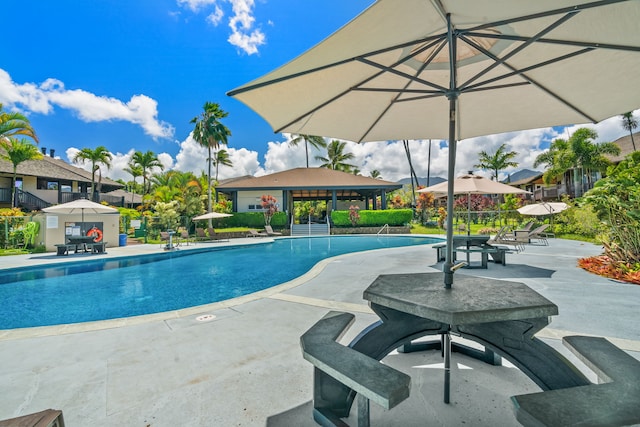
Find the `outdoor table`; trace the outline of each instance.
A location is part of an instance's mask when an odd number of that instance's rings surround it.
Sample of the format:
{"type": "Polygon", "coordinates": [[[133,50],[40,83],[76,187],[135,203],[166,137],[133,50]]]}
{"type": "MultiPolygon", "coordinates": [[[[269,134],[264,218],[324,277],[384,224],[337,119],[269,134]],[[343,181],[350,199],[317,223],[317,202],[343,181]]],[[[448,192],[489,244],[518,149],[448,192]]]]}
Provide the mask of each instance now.
{"type": "Polygon", "coordinates": [[[67,239],[69,244],[73,244],[77,247],[75,247],[75,251],[77,254],[79,247],[80,249],[81,247],[84,252],[88,252],[87,246],[86,245],[90,243],[93,243],[95,238],[94,236],[68,236],[67,239]]]}
{"type": "MultiPolygon", "coordinates": [[[[510,361],[544,390],[551,390],[589,384],[587,380],[559,353],[532,335],[549,324],[549,316],[558,314],[557,306],[522,283],[470,276],[458,275],[451,289],[445,289],[441,272],[433,273],[380,275],[364,292],[364,297],[374,312],[382,319],[365,329],[348,346],[376,360],[381,360],[392,351],[410,344],[413,340],[430,335],[442,335],[442,339],[435,342],[442,346],[445,364],[444,381],[444,402],[449,404],[451,348],[450,333],[474,341],[484,346],[490,352],[477,355],[485,361],[496,364],[490,353],[494,352],[510,361]]],[[[314,396],[323,406],[339,412],[350,407],[355,396],[353,390],[341,384],[321,371],[316,377],[314,396]]]]}

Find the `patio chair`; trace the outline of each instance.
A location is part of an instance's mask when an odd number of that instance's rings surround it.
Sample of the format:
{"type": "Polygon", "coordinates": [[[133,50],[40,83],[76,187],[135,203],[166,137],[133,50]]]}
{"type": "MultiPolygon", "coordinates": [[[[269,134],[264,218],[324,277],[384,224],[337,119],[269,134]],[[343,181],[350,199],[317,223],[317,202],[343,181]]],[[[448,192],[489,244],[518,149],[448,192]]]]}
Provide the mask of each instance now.
{"type": "Polygon", "coordinates": [[[205,241],[209,240],[209,238],[206,234],[204,229],[202,228],[197,228],[195,229],[196,233],[195,239],[198,241],[205,241]]]}
{"type": "Polygon", "coordinates": [[[524,250],[524,244],[516,238],[514,234],[510,232],[508,226],[503,226],[497,233],[494,237],[488,240],[487,243],[494,245],[502,245],[513,246],[517,253],[518,253],[524,250]]]}
{"type": "Polygon", "coordinates": [[[533,239],[537,240],[543,244],[548,246],[548,241],[547,239],[550,235],[550,233],[547,233],[546,230],[551,225],[547,224],[544,224],[540,226],[529,232],[528,237],[530,242],[533,239]]]}
{"type": "Polygon", "coordinates": [[[180,236],[181,242],[179,243],[185,242],[185,245],[188,246],[191,238],[187,230],[185,229],[179,229],[178,231],[180,236]]]}
{"type": "Polygon", "coordinates": [[[161,246],[165,246],[168,245],[170,237],[168,232],[166,232],[160,231],[160,236],[161,246]]]}
{"type": "Polygon", "coordinates": [[[283,234],[280,232],[275,232],[270,225],[265,225],[265,230],[268,236],[280,236],[283,234]]]}
{"type": "Polygon", "coordinates": [[[248,234],[247,232],[246,237],[265,237],[269,235],[266,233],[256,231],[258,230],[253,229],[249,229],[248,234]]]}
{"type": "Polygon", "coordinates": [[[214,241],[228,241],[228,239],[224,239],[219,236],[215,231],[214,228],[208,226],[207,231],[209,238],[209,240],[214,241]]]}

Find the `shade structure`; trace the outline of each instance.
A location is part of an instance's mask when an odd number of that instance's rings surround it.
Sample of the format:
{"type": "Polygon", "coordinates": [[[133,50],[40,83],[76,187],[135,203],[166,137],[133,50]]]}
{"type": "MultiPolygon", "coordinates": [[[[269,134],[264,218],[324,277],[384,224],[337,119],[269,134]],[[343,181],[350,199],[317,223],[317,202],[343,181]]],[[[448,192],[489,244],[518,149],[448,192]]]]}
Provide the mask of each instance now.
{"type": "MultiPolygon", "coordinates": [[[[468,202],[468,223],[467,232],[470,233],[471,214],[470,197],[471,194],[526,194],[531,192],[509,185],[503,184],[499,182],[490,180],[479,175],[467,174],[456,178],[453,182],[453,194],[466,194],[468,202]]],[[[430,192],[438,194],[448,194],[449,186],[449,182],[443,182],[438,184],[418,190],[418,192],[423,193],[430,192]]]]}
{"type": "MultiPolygon", "coordinates": [[[[640,34],[636,27],[640,16],[640,2],[633,0],[608,0],[593,2],[573,0],[508,1],[482,0],[463,2],[455,0],[378,0],[348,24],[302,55],[271,72],[228,93],[261,114],[276,132],[317,135],[360,142],[371,141],[436,138],[447,139],[449,144],[448,195],[452,196],[457,141],[476,136],[541,127],[599,121],[637,108],[640,103],[640,34]]],[[[453,281],[452,249],[449,243],[444,268],[444,285],[450,287],[453,281]]],[[[447,243],[453,241],[452,218],[448,215],[447,243]]],[[[446,209],[453,211],[453,199],[449,196],[446,209]]]]}
{"type": "MultiPolygon", "coordinates": [[[[84,227],[84,216],[85,212],[101,214],[118,213],[118,210],[112,207],[93,202],[82,198],[73,201],[44,208],[42,210],[47,213],[72,214],[80,212],[81,214],[81,221],[84,227]]],[[[86,230],[81,230],[83,235],[86,230]]]]}
{"type": "Polygon", "coordinates": [[[567,209],[568,205],[562,202],[543,202],[539,203],[526,205],[516,210],[523,215],[539,216],[550,215],[561,212],[567,209]]]}
{"type": "Polygon", "coordinates": [[[201,220],[214,219],[227,217],[231,217],[233,215],[231,214],[222,213],[214,212],[210,212],[199,216],[193,217],[193,220],[201,220]]]}

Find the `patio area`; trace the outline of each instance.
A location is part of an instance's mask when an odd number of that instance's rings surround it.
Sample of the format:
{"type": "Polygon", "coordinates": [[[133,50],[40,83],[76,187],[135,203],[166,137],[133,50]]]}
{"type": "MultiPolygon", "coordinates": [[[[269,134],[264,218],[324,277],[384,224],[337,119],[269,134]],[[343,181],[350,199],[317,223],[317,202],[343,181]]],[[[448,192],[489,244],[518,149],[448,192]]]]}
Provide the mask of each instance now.
{"type": "MultiPolygon", "coordinates": [[[[331,309],[354,313],[357,319],[341,342],[348,343],[358,331],[377,320],[361,294],[380,274],[433,272],[441,269],[434,250],[427,246],[391,249],[337,257],[320,263],[311,273],[288,284],[252,295],[166,315],[153,315],[122,321],[97,322],[66,327],[49,327],[0,332],[0,420],[51,408],[63,410],[66,426],[242,426],[315,426],[311,417],[313,380],[311,364],[303,360],[299,343],[300,336],[331,309]]],[[[507,266],[489,263],[487,270],[458,270],[457,275],[479,276],[522,282],[558,305],[560,313],[537,335],[577,365],[586,370],[560,342],[562,336],[575,334],[603,336],[640,360],[640,326],[637,309],[640,305],[640,287],[595,276],[576,267],[577,258],[601,253],[599,245],[550,238],[548,246],[528,246],[525,252],[510,254],[507,266]]],[[[517,426],[509,396],[538,391],[537,385],[506,361],[503,366],[493,366],[454,352],[452,362],[451,404],[442,403],[442,359],[438,350],[406,354],[393,353],[383,360],[390,366],[412,375],[411,397],[389,412],[371,405],[371,425],[386,426],[438,425],[517,426]]],[[[65,257],[39,255],[0,258],[0,269],[40,262],[66,262],[65,257]]],[[[158,244],[108,248],[107,257],[160,251],[158,244]]],[[[255,239],[237,239],[242,244],[255,239]]]]}

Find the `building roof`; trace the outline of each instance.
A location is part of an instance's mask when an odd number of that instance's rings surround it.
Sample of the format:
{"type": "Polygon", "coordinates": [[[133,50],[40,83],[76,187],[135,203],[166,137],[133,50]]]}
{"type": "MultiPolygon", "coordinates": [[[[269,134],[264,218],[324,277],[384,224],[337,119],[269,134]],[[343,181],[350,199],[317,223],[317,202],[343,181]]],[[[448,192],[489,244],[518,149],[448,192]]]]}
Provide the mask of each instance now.
{"type": "Polygon", "coordinates": [[[382,189],[390,191],[402,188],[402,184],[372,178],[324,168],[298,168],[258,177],[249,177],[242,179],[227,180],[216,187],[220,192],[260,190],[258,191],[275,190],[292,191],[295,198],[323,198],[329,196],[331,191],[338,191],[338,197],[345,198],[356,196],[382,189]]]}
{"type": "Polygon", "coordinates": [[[627,135],[617,139],[613,143],[619,146],[621,151],[619,155],[615,156],[607,155],[605,156],[614,163],[618,163],[623,160],[626,156],[634,151],[633,145],[635,144],[636,150],[640,149],[640,132],[633,133],[633,142],[631,135],[627,135]]]}
{"type": "MultiPolygon", "coordinates": [[[[21,176],[32,176],[51,179],[91,183],[91,173],[79,167],[70,164],[58,158],[54,158],[44,154],[41,160],[30,160],[20,163],[17,168],[17,174],[21,176]]],[[[13,165],[8,161],[0,159],[0,173],[4,173],[13,174],[13,165]]],[[[124,185],[103,176],[102,181],[102,186],[121,188],[124,185]]]]}
{"type": "Polygon", "coordinates": [[[349,188],[364,188],[377,189],[381,188],[398,189],[402,187],[401,184],[348,173],[325,168],[297,168],[259,177],[253,177],[221,183],[217,188],[223,190],[279,189],[284,189],[288,190],[297,189],[304,189],[321,188],[326,189],[349,188]]]}

